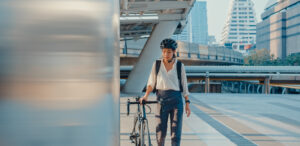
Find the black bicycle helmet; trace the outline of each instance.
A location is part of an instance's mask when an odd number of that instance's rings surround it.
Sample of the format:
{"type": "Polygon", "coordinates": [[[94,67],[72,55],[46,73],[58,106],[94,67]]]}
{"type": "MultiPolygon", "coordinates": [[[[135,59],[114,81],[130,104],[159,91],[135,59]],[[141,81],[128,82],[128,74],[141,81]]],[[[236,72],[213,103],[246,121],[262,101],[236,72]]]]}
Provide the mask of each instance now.
{"type": "Polygon", "coordinates": [[[161,42],[160,47],[161,49],[165,48],[169,48],[173,50],[176,50],[177,46],[177,42],[175,40],[168,38],[166,39],[165,39],[161,42]]]}

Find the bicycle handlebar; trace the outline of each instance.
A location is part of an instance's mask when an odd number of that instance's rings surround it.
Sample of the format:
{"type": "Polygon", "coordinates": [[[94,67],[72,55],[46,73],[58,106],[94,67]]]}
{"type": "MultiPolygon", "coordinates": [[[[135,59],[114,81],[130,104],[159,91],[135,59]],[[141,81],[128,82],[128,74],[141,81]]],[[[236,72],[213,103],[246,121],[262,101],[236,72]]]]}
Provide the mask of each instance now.
{"type": "MultiPolygon", "coordinates": [[[[134,102],[130,102],[130,101],[128,98],[127,105],[127,117],[129,115],[130,111],[130,104],[140,104],[140,102],[139,101],[134,102]]],[[[142,103],[143,105],[148,104],[155,104],[159,102],[157,101],[144,101],[143,99],[142,103]]],[[[138,98],[136,99],[138,100],[138,98]]]]}
{"type": "MultiPolygon", "coordinates": [[[[143,99],[142,104],[154,104],[159,102],[157,101],[144,101],[143,99]]],[[[140,104],[140,102],[127,102],[130,104],[140,104]]]]}

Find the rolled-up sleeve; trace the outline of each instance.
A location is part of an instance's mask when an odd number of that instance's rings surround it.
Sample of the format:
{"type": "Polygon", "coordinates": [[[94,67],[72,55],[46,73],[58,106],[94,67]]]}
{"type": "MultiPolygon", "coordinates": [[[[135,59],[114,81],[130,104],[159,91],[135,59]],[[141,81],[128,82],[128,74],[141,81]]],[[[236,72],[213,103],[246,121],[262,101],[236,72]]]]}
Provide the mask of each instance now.
{"type": "Polygon", "coordinates": [[[183,63],[182,62],[182,67],[181,72],[182,76],[181,83],[182,81],[183,93],[182,94],[184,97],[189,95],[188,87],[187,82],[187,78],[185,68],[183,63]]]}
{"type": "Polygon", "coordinates": [[[151,72],[148,79],[147,87],[150,86],[152,87],[153,90],[156,81],[155,77],[156,75],[155,70],[155,66],[156,66],[154,61],[151,71],[151,72]]]}

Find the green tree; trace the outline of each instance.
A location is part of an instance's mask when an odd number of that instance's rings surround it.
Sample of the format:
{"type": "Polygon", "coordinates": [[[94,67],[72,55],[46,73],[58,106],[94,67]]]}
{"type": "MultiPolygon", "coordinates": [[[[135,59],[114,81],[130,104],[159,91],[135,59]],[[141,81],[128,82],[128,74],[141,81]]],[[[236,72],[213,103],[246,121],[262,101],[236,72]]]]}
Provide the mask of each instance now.
{"type": "Polygon", "coordinates": [[[270,54],[269,56],[269,51],[266,49],[262,49],[260,50],[255,50],[250,53],[251,55],[248,56],[244,59],[245,65],[252,65],[250,66],[257,65],[266,65],[270,64],[271,58],[270,54]]]}
{"type": "Polygon", "coordinates": [[[252,66],[270,66],[268,65],[276,66],[280,66],[278,65],[285,66],[296,66],[300,65],[300,53],[294,53],[290,55],[283,59],[279,58],[275,59],[273,53],[271,56],[270,53],[267,49],[262,49],[260,50],[255,50],[250,53],[251,55],[248,56],[244,58],[244,61],[245,65],[252,66]]]}

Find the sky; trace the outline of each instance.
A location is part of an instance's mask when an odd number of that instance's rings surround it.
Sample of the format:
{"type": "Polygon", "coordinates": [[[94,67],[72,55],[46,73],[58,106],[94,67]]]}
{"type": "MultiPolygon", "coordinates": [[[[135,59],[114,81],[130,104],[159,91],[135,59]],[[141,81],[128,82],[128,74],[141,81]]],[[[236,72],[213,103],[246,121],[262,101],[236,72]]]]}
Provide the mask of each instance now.
{"type": "MultiPolygon", "coordinates": [[[[214,35],[216,38],[217,42],[220,42],[221,38],[221,34],[224,26],[225,25],[225,21],[227,17],[229,9],[229,6],[230,0],[206,0],[207,2],[207,7],[208,31],[209,35],[214,35]]],[[[267,4],[268,0],[252,0],[254,4],[254,8],[257,16],[257,22],[260,22],[261,20],[260,16],[263,12],[266,4],[267,4]]],[[[203,0],[198,0],[201,1],[205,1],[203,0]]]]}

